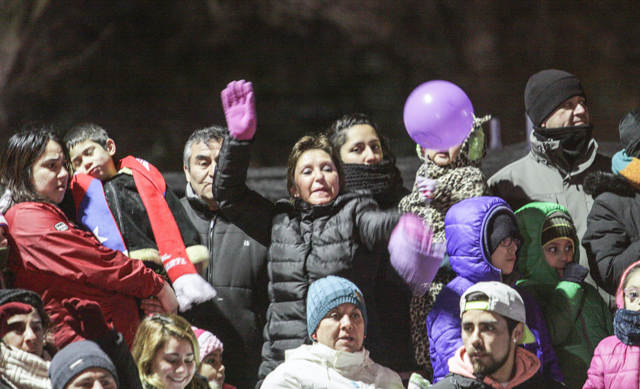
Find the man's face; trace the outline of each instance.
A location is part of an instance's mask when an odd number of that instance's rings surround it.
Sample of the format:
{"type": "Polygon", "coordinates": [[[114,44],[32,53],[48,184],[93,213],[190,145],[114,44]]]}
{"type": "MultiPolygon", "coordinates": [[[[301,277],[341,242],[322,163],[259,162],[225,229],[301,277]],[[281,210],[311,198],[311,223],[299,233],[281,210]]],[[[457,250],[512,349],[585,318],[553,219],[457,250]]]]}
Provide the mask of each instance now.
{"type": "Polygon", "coordinates": [[[112,374],[103,368],[92,367],[85,370],[72,379],[72,380],[69,384],[65,386],[65,389],[117,389],[116,381],[112,374]]]}
{"type": "Polygon", "coordinates": [[[574,96],[563,103],[542,123],[541,127],[550,129],[553,128],[558,128],[582,125],[588,125],[590,122],[588,109],[585,102],[585,98],[581,96],[574,96]]]}
{"type": "Polygon", "coordinates": [[[221,146],[221,141],[211,140],[206,144],[202,142],[197,142],[191,146],[191,156],[189,162],[189,166],[184,166],[185,175],[187,180],[191,185],[195,193],[208,204],[210,209],[214,210],[218,208],[213,195],[212,190],[213,178],[215,171],[221,146]]]}
{"type": "Polygon", "coordinates": [[[511,366],[506,362],[514,360],[514,356],[516,343],[513,339],[518,340],[518,334],[522,335],[522,330],[517,330],[523,325],[519,324],[514,331],[513,336],[508,331],[507,321],[500,315],[489,311],[481,310],[470,310],[465,312],[462,317],[462,339],[467,353],[472,363],[475,375],[481,374],[487,376],[492,376],[511,366]]]}

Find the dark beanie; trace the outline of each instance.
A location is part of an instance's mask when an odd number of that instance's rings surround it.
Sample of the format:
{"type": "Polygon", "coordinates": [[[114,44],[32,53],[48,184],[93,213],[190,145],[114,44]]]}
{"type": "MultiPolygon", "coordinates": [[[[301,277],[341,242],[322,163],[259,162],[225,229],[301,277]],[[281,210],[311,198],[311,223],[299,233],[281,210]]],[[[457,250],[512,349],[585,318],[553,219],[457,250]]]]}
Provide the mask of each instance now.
{"type": "Polygon", "coordinates": [[[543,122],[565,101],[575,96],[579,96],[586,97],[580,82],[576,76],[562,70],[548,69],[539,72],[530,77],[525,89],[525,105],[527,114],[534,125],[540,127],[543,122]]]}
{"type": "Polygon", "coordinates": [[[625,150],[627,155],[631,157],[640,158],[640,108],[636,108],[636,109],[627,114],[621,121],[619,125],[620,139],[622,146],[625,150]]]}
{"type": "Polygon", "coordinates": [[[85,370],[91,368],[101,368],[112,374],[116,382],[118,388],[119,386],[118,378],[115,366],[107,355],[95,342],[84,340],[69,344],[57,353],[51,362],[49,369],[49,377],[52,382],[52,389],[64,389],[67,384],[74,378],[85,370]]]}
{"type": "Polygon", "coordinates": [[[560,239],[568,239],[572,241],[575,249],[578,247],[578,240],[575,226],[570,218],[565,214],[561,212],[555,212],[546,219],[543,225],[543,230],[541,236],[541,245],[544,246],[553,241],[560,239]]]}
{"type": "Polygon", "coordinates": [[[522,239],[515,215],[510,211],[506,209],[502,209],[495,212],[488,220],[484,238],[488,256],[491,256],[499,246],[501,241],[508,237],[512,237],[522,240],[522,239]]]}

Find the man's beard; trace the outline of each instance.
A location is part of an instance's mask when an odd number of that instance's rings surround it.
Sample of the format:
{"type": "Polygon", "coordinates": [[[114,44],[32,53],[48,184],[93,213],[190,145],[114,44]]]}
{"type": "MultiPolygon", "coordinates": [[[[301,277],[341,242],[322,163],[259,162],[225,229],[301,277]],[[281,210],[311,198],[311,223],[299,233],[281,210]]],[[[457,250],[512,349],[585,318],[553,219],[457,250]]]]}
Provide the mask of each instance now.
{"type": "Polygon", "coordinates": [[[485,364],[479,360],[473,362],[474,375],[478,376],[480,375],[485,376],[489,376],[499,370],[506,362],[509,356],[509,351],[508,349],[504,356],[498,359],[497,359],[492,355],[485,355],[486,358],[487,356],[490,360],[488,364],[485,364]]]}

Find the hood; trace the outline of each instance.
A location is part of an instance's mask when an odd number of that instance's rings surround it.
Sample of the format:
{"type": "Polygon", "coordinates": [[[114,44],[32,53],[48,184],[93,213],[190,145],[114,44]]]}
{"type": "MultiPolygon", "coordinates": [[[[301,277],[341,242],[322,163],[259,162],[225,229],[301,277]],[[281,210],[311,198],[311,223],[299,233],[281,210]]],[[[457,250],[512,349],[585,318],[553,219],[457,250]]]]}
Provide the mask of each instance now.
{"type": "Polygon", "coordinates": [[[634,188],[626,178],[620,175],[612,173],[599,171],[587,173],[583,186],[586,193],[590,195],[595,199],[601,194],[608,192],[616,194],[623,197],[634,197],[636,192],[634,188]]]}
{"type": "Polygon", "coordinates": [[[591,139],[580,156],[576,160],[573,167],[570,167],[563,156],[562,149],[559,141],[552,140],[544,141],[538,140],[533,131],[532,131],[529,138],[531,146],[531,153],[535,159],[545,164],[550,165],[556,168],[564,175],[576,175],[581,173],[590,167],[597,155],[598,145],[595,139],[591,139]]]}
{"type": "Polygon", "coordinates": [[[373,363],[369,358],[369,351],[363,347],[362,351],[354,353],[343,351],[338,351],[319,343],[315,342],[311,345],[303,345],[297,348],[285,351],[285,361],[289,361],[300,360],[309,361],[331,367],[338,371],[348,369],[354,366],[365,366],[373,363]]]}
{"type": "MultiPolygon", "coordinates": [[[[556,212],[561,212],[569,217],[570,216],[566,208],[556,203],[536,202],[525,205],[516,212],[519,227],[524,239],[523,245],[520,251],[520,256],[518,264],[518,268],[524,278],[533,280],[542,283],[550,283],[555,284],[559,282],[560,278],[556,270],[547,263],[542,250],[541,237],[544,223],[548,216],[556,212]]],[[[579,263],[579,242],[576,242],[576,248],[574,252],[573,262],[579,263]]]]}
{"type": "Polygon", "coordinates": [[[624,309],[624,297],[623,286],[625,279],[626,281],[627,276],[631,269],[640,266],[640,261],[637,261],[629,266],[624,272],[620,279],[621,280],[616,292],[616,305],[618,309],[624,309]]]}
{"type": "Polygon", "coordinates": [[[485,196],[466,199],[452,206],[445,216],[445,232],[450,263],[453,269],[458,275],[475,283],[483,281],[502,281],[501,271],[492,265],[483,248],[483,239],[487,222],[492,214],[497,211],[505,209],[512,212],[507,203],[502,198],[485,196]]]}

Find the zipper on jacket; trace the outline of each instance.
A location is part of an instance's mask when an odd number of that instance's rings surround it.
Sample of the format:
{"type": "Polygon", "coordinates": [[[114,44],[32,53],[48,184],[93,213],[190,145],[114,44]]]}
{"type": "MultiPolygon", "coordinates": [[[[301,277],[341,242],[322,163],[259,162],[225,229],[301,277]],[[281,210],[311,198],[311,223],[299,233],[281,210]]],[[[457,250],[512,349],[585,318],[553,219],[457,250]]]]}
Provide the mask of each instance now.
{"type": "Polygon", "coordinates": [[[209,242],[208,243],[208,248],[210,257],[209,261],[209,265],[207,269],[207,279],[210,285],[212,285],[213,270],[214,264],[213,246],[214,242],[214,230],[216,222],[217,216],[217,212],[214,217],[210,221],[208,237],[209,242]]]}

